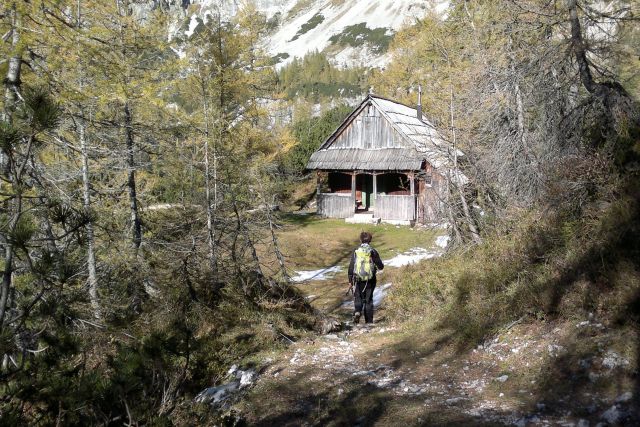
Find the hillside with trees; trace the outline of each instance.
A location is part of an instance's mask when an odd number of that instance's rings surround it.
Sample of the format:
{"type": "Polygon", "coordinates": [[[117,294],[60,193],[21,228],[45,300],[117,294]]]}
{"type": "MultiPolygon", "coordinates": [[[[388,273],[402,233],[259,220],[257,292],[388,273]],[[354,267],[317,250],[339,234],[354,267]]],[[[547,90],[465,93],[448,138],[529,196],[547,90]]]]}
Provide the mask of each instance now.
{"type": "MultiPolygon", "coordinates": [[[[0,295],[0,415],[3,425],[248,425],[393,425],[395,420],[422,425],[510,423],[508,416],[488,417],[449,410],[451,401],[422,414],[423,399],[387,393],[373,382],[331,383],[335,376],[374,377],[378,368],[335,370],[310,389],[318,364],[354,358],[351,338],[374,360],[394,344],[390,366],[401,360],[418,364],[444,347],[450,356],[419,375],[450,381],[444,365],[464,367],[472,352],[510,334],[533,335],[547,328],[562,337],[549,352],[562,355],[535,365],[532,355],[514,370],[504,361],[497,374],[535,381],[543,410],[527,398],[512,398],[519,412],[631,426],[639,421],[640,299],[640,34],[638,1],[450,1],[444,15],[429,14],[394,35],[375,33],[392,59],[384,68],[341,68],[319,51],[277,67],[265,48],[270,22],[249,5],[231,18],[210,14],[191,35],[170,37],[176,18],[162,2],[44,1],[36,2],[6,1],[0,8],[0,73],[4,79],[0,104],[0,244],[3,256],[0,295]],[[470,183],[447,188],[445,229],[451,239],[445,255],[393,272],[394,285],[385,303],[383,328],[333,338],[326,335],[345,319],[333,320],[292,282],[293,266],[318,267],[351,247],[344,234],[358,231],[329,221],[318,225],[294,210],[311,206],[316,184],[304,168],[309,157],[352,110],[346,105],[373,89],[375,93],[414,106],[419,85],[423,91],[423,110],[449,143],[467,154],[459,163],[470,183]],[[224,405],[210,405],[206,392],[230,384],[242,390],[224,405]],[[274,119],[277,101],[294,110],[299,100],[315,106],[284,121],[274,119]],[[312,372],[277,375],[305,358],[312,372]],[[606,356],[618,364],[604,373],[588,371],[593,366],[606,367],[606,356]],[[272,378],[255,387],[245,372],[272,378]],[[339,352],[316,356],[325,347],[339,352]],[[433,350],[418,346],[435,340],[433,350]]],[[[394,244],[410,246],[430,232],[380,229],[386,255],[394,244]]],[[[359,47],[355,32],[344,43],[359,47]]]]}

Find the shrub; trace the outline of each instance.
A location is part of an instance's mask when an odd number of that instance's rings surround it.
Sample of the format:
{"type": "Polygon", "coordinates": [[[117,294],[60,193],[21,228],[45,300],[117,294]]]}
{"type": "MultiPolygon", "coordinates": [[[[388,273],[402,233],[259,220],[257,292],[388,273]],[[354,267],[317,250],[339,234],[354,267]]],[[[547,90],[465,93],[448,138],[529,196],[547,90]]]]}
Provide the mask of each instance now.
{"type": "Polygon", "coordinates": [[[508,234],[488,236],[482,244],[467,251],[459,250],[440,259],[428,261],[408,271],[400,280],[389,300],[392,315],[399,319],[427,317],[435,321],[440,328],[451,330],[462,346],[472,346],[511,321],[527,315],[536,317],[577,316],[599,310],[602,317],[611,317],[627,311],[630,298],[640,290],[640,230],[637,226],[637,219],[640,215],[639,191],[630,184],[616,200],[604,203],[602,198],[584,205],[580,216],[559,212],[534,210],[521,215],[516,226],[508,234]]]}

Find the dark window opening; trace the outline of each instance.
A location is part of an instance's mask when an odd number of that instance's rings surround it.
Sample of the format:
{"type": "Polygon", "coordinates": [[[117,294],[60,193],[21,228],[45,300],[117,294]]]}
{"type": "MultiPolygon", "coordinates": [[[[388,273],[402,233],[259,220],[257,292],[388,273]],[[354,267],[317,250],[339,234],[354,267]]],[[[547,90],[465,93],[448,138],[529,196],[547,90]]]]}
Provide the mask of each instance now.
{"type": "Polygon", "coordinates": [[[351,193],[351,175],[343,173],[335,172],[330,172],[328,178],[328,183],[330,192],[335,193],[351,193]]]}
{"type": "Polygon", "coordinates": [[[410,195],[410,183],[409,179],[406,174],[394,173],[389,173],[382,175],[378,176],[378,185],[377,189],[379,193],[390,195],[410,195]]]}

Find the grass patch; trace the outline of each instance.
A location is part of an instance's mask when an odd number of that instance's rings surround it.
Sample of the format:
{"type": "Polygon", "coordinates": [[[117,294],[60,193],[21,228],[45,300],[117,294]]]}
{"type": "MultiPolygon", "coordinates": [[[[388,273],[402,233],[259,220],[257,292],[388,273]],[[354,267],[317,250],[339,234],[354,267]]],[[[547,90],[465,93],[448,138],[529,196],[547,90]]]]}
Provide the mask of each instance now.
{"type": "Polygon", "coordinates": [[[346,265],[352,252],[359,243],[359,235],[361,231],[370,231],[373,235],[372,246],[376,248],[383,259],[392,257],[413,247],[423,247],[428,248],[432,246],[435,238],[443,230],[438,230],[393,226],[388,224],[371,225],[359,224],[349,224],[340,219],[324,219],[312,214],[285,214],[281,216],[283,227],[279,235],[280,242],[285,249],[288,260],[292,268],[301,269],[314,269],[338,265],[346,265]]]}
{"type": "MultiPolygon", "coordinates": [[[[280,213],[280,228],[277,233],[279,245],[284,254],[287,270],[291,276],[297,271],[317,270],[339,265],[342,270],[326,280],[310,280],[296,286],[300,293],[316,308],[326,313],[339,314],[343,312],[342,303],[350,298],[344,294],[348,287],[347,270],[351,255],[359,243],[359,233],[365,229],[373,234],[372,244],[379,252],[383,260],[391,258],[414,247],[431,248],[437,235],[442,234],[443,230],[401,227],[384,224],[377,225],[349,224],[340,219],[324,219],[312,213],[280,213]]],[[[265,265],[277,268],[278,264],[269,245],[266,241],[258,247],[260,258],[265,265]]],[[[383,271],[378,273],[378,280],[380,284],[395,282],[402,269],[388,267],[383,271]]]]}
{"type": "Polygon", "coordinates": [[[289,58],[290,56],[288,53],[284,52],[282,54],[282,52],[271,57],[271,64],[274,65],[275,65],[289,58]]]}
{"type": "Polygon", "coordinates": [[[332,36],[329,40],[332,44],[341,46],[360,47],[366,44],[376,53],[383,53],[387,51],[390,43],[394,36],[388,33],[389,29],[384,27],[369,29],[364,21],[361,23],[345,27],[341,33],[332,36]]]}
{"type": "Polygon", "coordinates": [[[301,27],[290,41],[291,42],[297,40],[301,36],[305,34],[315,28],[325,20],[325,18],[321,13],[317,13],[305,23],[301,25],[301,27]]]}

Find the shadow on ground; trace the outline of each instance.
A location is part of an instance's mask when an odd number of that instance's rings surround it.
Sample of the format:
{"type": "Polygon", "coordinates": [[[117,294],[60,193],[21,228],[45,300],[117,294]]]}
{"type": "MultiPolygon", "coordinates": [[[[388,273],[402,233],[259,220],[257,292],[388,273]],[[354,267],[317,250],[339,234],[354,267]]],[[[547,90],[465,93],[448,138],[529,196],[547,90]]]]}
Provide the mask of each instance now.
{"type": "Polygon", "coordinates": [[[502,425],[486,419],[463,414],[460,409],[443,406],[424,405],[429,396],[398,396],[387,390],[370,383],[363,376],[338,377],[314,380],[315,371],[299,371],[297,376],[285,382],[281,380],[262,390],[260,394],[262,400],[257,402],[255,393],[251,404],[253,414],[260,414],[260,418],[247,420],[250,425],[261,426],[346,426],[403,425],[409,426],[428,425],[448,426],[461,425],[502,425]]]}

